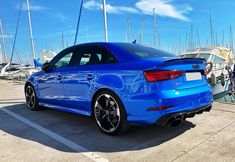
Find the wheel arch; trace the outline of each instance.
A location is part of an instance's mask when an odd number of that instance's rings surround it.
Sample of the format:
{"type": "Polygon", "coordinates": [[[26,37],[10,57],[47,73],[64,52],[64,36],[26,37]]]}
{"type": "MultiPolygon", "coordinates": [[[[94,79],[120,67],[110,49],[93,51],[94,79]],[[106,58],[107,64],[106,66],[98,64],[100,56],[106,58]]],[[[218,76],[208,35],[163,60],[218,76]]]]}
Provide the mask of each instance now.
{"type": "Polygon", "coordinates": [[[38,96],[37,86],[36,88],[35,85],[29,80],[27,81],[26,82],[24,88],[24,92],[26,92],[26,89],[28,85],[31,85],[33,88],[37,96],[38,96]]]}
{"type": "Polygon", "coordinates": [[[31,82],[29,81],[28,80],[25,84],[24,88],[24,92],[25,92],[28,85],[32,85],[33,86],[31,82]]]}

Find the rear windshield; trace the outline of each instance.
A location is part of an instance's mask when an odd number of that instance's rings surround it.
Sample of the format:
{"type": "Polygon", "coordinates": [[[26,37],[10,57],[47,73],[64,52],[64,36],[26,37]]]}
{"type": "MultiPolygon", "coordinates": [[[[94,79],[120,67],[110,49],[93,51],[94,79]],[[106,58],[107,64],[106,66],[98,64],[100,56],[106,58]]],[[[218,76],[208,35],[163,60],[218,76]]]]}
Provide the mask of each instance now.
{"type": "Polygon", "coordinates": [[[146,58],[161,57],[176,57],[176,55],[163,51],[155,49],[155,48],[145,46],[137,44],[120,43],[118,44],[116,44],[120,47],[124,49],[130,53],[142,58],[146,58]]]}
{"type": "Polygon", "coordinates": [[[184,54],[186,55],[181,55],[181,57],[186,58],[196,58],[197,56],[197,54],[184,54]]]}

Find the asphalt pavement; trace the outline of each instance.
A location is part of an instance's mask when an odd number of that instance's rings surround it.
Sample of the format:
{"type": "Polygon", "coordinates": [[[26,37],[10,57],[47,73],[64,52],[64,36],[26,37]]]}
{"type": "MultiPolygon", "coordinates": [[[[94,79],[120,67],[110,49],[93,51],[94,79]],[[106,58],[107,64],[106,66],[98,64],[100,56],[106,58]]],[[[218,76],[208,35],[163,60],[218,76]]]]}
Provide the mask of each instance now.
{"type": "Polygon", "coordinates": [[[46,108],[35,112],[28,110],[25,103],[23,89],[24,85],[21,83],[0,80],[0,161],[8,162],[9,161],[44,161],[55,161],[62,162],[67,161],[71,162],[80,161],[92,161],[129,162],[127,161],[152,162],[192,161],[209,162],[235,162],[235,105],[224,104],[215,102],[212,109],[208,114],[206,112],[184,122],[180,127],[172,128],[152,126],[134,126],[125,134],[118,136],[107,136],[100,131],[95,124],[94,119],[87,117],[46,108]]]}

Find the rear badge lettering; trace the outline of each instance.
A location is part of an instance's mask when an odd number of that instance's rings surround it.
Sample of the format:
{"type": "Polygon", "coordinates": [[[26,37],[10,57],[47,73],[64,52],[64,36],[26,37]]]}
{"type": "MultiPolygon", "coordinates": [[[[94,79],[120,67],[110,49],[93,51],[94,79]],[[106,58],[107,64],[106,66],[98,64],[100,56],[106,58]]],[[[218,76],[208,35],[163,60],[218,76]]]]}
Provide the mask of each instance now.
{"type": "Polygon", "coordinates": [[[192,65],[193,69],[197,70],[195,69],[199,69],[199,64],[194,64],[192,65]]]}

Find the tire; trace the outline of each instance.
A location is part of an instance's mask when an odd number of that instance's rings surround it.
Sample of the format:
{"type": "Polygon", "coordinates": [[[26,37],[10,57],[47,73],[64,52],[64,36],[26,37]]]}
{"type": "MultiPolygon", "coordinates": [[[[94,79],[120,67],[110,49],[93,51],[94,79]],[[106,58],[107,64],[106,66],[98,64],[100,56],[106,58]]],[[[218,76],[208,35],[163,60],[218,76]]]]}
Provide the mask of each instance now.
{"type": "Polygon", "coordinates": [[[93,109],[95,120],[97,125],[101,131],[108,135],[116,135],[121,134],[125,132],[129,129],[129,125],[128,125],[126,112],[124,107],[121,101],[118,96],[111,91],[107,90],[102,90],[95,98],[93,104],[93,109]]]}
{"type": "Polygon", "coordinates": [[[30,109],[32,111],[36,111],[40,109],[40,108],[37,96],[33,86],[31,85],[33,84],[27,83],[25,87],[25,96],[26,102],[28,109],[30,109]]]}

